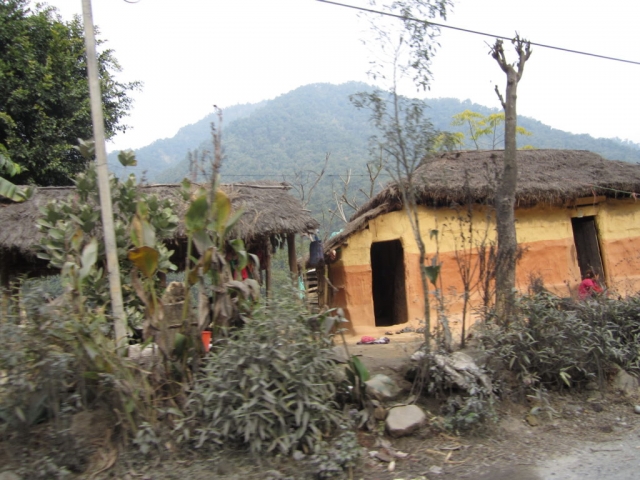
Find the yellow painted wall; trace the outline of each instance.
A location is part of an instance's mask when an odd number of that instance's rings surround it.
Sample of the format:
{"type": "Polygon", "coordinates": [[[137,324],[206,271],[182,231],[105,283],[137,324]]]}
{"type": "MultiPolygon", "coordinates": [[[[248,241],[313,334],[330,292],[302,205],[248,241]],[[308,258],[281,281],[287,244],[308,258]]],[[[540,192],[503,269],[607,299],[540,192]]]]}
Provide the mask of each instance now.
{"type": "Polygon", "coordinates": [[[611,200],[599,207],[596,217],[596,221],[607,282],[609,288],[624,296],[640,292],[640,203],[630,199],[615,201],[611,200]]]}
{"type": "MultiPolygon", "coordinates": [[[[517,287],[525,292],[532,275],[542,277],[548,289],[564,297],[574,293],[581,279],[573,238],[571,217],[595,215],[608,287],[624,295],[640,290],[640,202],[621,200],[608,200],[598,205],[574,208],[547,206],[540,206],[516,210],[516,225],[518,241],[523,253],[517,269],[517,287]]],[[[329,267],[332,282],[339,290],[334,294],[333,305],[344,308],[353,325],[354,333],[358,333],[359,327],[375,327],[372,291],[370,249],[373,242],[400,240],[404,250],[408,319],[412,321],[424,318],[424,306],[418,259],[418,249],[406,212],[400,211],[382,215],[370,221],[367,228],[352,235],[348,240],[348,244],[341,247],[338,261],[329,267]]],[[[442,268],[443,289],[450,314],[460,313],[462,305],[460,297],[464,289],[456,261],[456,250],[459,254],[465,245],[473,262],[477,255],[461,238],[457,212],[451,209],[431,209],[419,207],[420,228],[429,260],[438,250],[442,268]],[[432,230],[438,230],[438,243],[429,235],[432,230]]],[[[476,206],[473,213],[476,240],[486,235],[488,241],[495,241],[495,222],[488,207],[476,206]]],[[[468,226],[463,224],[466,236],[468,226]]]]}

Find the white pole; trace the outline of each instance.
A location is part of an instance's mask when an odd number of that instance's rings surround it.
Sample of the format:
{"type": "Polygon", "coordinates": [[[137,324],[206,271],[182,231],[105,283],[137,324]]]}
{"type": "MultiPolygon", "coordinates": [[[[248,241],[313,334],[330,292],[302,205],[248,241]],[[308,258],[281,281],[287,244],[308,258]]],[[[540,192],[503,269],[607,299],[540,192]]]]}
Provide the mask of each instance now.
{"type": "Polygon", "coordinates": [[[114,227],[112,206],[105,141],[104,124],[96,50],[94,26],[92,16],[91,0],[82,0],[84,26],[89,85],[97,170],[103,228],[109,281],[116,342],[119,351],[123,351],[118,347],[124,347],[126,340],[126,319],[123,305],[117,249],[114,227]]]}

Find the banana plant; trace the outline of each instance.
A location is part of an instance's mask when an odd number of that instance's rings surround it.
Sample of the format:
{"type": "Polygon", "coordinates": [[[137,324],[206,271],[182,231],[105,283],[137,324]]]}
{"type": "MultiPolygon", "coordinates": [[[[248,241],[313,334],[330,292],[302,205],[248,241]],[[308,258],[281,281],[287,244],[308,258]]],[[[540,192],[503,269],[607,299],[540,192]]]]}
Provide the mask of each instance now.
{"type": "Polygon", "coordinates": [[[156,247],[156,236],[155,231],[148,218],[149,210],[146,202],[139,202],[130,226],[130,239],[133,246],[128,252],[128,259],[134,264],[131,273],[131,283],[136,293],[145,305],[145,319],[143,323],[143,335],[145,340],[153,338],[166,360],[171,356],[174,346],[170,344],[170,338],[168,327],[164,321],[164,309],[161,301],[158,297],[156,291],[156,277],[160,264],[161,253],[156,247]]]}
{"type": "Polygon", "coordinates": [[[80,230],[76,230],[70,238],[71,248],[66,260],[61,269],[61,276],[63,284],[71,295],[71,304],[75,311],[82,316],[85,314],[86,299],[83,294],[83,286],[86,281],[92,272],[97,260],[98,252],[98,243],[96,239],[92,238],[86,243],[83,242],[84,235],[80,230]]]}
{"type": "MultiPolygon", "coordinates": [[[[33,188],[22,189],[15,185],[10,181],[5,178],[0,176],[0,197],[4,197],[16,202],[22,202],[30,198],[33,192],[33,188]]],[[[6,174],[10,176],[18,175],[21,171],[21,167],[17,164],[13,162],[4,154],[0,153],[0,174],[6,174]]]]}

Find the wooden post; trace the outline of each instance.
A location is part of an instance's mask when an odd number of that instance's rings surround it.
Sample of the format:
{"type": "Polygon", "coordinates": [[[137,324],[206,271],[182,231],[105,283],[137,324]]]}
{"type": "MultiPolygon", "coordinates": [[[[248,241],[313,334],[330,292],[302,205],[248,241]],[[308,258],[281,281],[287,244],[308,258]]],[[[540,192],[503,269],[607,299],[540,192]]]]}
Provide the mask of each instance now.
{"type": "Polygon", "coordinates": [[[270,237],[267,236],[265,240],[266,245],[265,252],[265,276],[266,278],[265,283],[266,297],[267,301],[269,300],[271,288],[271,244],[270,237]]]}
{"type": "Polygon", "coordinates": [[[116,346],[119,352],[124,355],[126,343],[126,326],[127,322],[124,310],[114,225],[106,150],[100,82],[91,5],[91,0],[82,0],[85,43],[87,59],[87,67],[96,158],[96,166],[106,253],[112,312],[114,319],[114,326],[116,346]]]}
{"type": "Polygon", "coordinates": [[[325,277],[326,268],[324,262],[316,267],[316,271],[318,288],[318,306],[321,311],[327,303],[327,285],[325,277]]]}
{"type": "Polygon", "coordinates": [[[0,252],[0,288],[8,288],[9,284],[9,259],[7,254],[5,257],[4,253],[0,252]]]}
{"type": "Polygon", "coordinates": [[[10,294],[9,285],[9,259],[5,257],[4,253],[0,253],[0,313],[1,313],[0,317],[6,317],[8,315],[9,309],[10,294]]]}
{"type": "Polygon", "coordinates": [[[298,270],[296,249],[295,242],[295,234],[288,234],[287,237],[288,257],[291,276],[293,280],[294,284],[297,284],[298,276],[298,270]]]}

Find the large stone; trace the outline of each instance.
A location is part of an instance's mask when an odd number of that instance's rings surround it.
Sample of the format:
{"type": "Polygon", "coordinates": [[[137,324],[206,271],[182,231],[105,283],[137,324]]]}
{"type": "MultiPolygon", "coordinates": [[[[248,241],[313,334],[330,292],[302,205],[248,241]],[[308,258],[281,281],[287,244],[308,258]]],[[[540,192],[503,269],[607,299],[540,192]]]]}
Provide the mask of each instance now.
{"type": "Polygon", "coordinates": [[[17,474],[11,471],[6,471],[1,473],[0,474],[0,480],[21,480],[21,477],[17,474]]]}
{"type": "Polygon", "coordinates": [[[395,382],[388,376],[381,374],[376,374],[367,381],[365,382],[367,395],[382,402],[393,399],[399,394],[399,389],[395,382]]]}
{"type": "Polygon", "coordinates": [[[613,388],[617,391],[621,391],[624,395],[633,397],[637,396],[638,392],[639,383],[636,377],[631,375],[624,370],[620,367],[616,365],[616,373],[613,379],[613,388]]]}
{"type": "Polygon", "coordinates": [[[411,434],[420,428],[426,421],[426,416],[422,409],[415,405],[408,405],[392,408],[389,412],[387,416],[385,425],[388,433],[394,437],[406,436],[411,434]]]}

